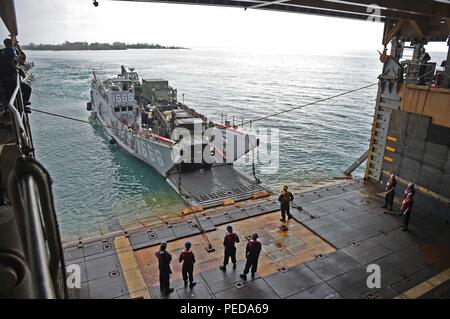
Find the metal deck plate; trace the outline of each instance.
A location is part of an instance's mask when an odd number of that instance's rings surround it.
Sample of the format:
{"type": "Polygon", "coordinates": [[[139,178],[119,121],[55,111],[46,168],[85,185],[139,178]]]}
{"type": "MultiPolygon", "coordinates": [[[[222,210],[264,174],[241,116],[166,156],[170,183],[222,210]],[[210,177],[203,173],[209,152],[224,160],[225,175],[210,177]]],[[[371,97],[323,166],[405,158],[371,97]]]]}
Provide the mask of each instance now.
{"type": "Polygon", "coordinates": [[[86,258],[92,255],[97,255],[101,253],[105,253],[108,254],[108,252],[115,252],[113,242],[108,239],[104,240],[101,240],[90,243],[84,244],[83,248],[84,252],[84,255],[86,258]]]}
{"type": "Polygon", "coordinates": [[[252,281],[247,281],[242,288],[233,287],[215,294],[218,299],[279,299],[279,297],[271,288],[263,278],[259,278],[252,281]]]}
{"type": "MultiPolygon", "coordinates": [[[[133,250],[144,248],[161,243],[163,241],[169,241],[177,238],[174,233],[173,228],[165,226],[138,233],[130,235],[130,242],[133,250]]],[[[181,230],[182,229],[176,229],[181,230]]]]}
{"type": "Polygon", "coordinates": [[[209,299],[213,298],[211,292],[205,282],[201,278],[200,274],[194,274],[194,281],[196,281],[196,286],[192,288],[184,287],[184,282],[182,279],[176,280],[170,283],[170,287],[174,288],[174,292],[171,293],[167,296],[161,296],[160,289],[159,285],[151,287],[149,290],[152,299],[209,299]]]}
{"type": "Polygon", "coordinates": [[[408,276],[420,270],[423,267],[403,258],[397,254],[393,253],[380,259],[375,262],[382,270],[382,285],[391,285],[396,283],[408,276]]]}
{"type": "Polygon", "coordinates": [[[310,269],[306,265],[303,264],[293,267],[287,272],[277,272],[268,276],[264,278],[269,285],[281,298],[285,298],[312,287],[322,282],[322,280],[310,269]]]}
{"type": "Polygon", "coordinates": [[[87,272],[87,276],[90,281],[100,278],[105,277],[109,277],[110,272],[115,271],[120,272],[119,261],[117,255],[113,254],[113,255],[106,256],[101,258],[93,259],[85,262],[87,272]]]}
{"type": "Polygon", "coordinates": [[[172,230],[176,238],[181,238],[200,233],[200,230],[196,227],[191,227],[189,223],[187,222],[180,222],[172,225],[172,230]]]}
{"type": "Polygon", "coordinates": [[[354,245],[353,244],[342,249],[342,251],[351,257],[362,265],[368,264],[387,255],[392,253],[392,251],[381,244],[372,239],[370,239],[363,241],[359,242],[354,245]]]}
{"type": "Polygon", "coordinates": [[[196,286],[192,287],[194,288],[184,287],[176,289],[177,296],[181,299],[213,299],[213,297],[210,291],[204,282],[197,282],[196,286]]]}
{"type": "Polygon", "coordinates": [[[236,201],[250,199],[253,194],[260,191],[266,191],[267,189],[257,183],[251,178],[247,176],[230,165],[219,165],[207,170],[196,170],[191,172],[177,173],[170,174],[167,179],[169,183],[179,194],[179,181],[181,180],[182,197],[192,205],[201,205],[205,208],[217,206],[222,204],[223,200],[230,198],[236,201]]]}
{"type": "MultiPolygon", "coordinates": [[[[370,291],[366,283],[368,273],[366,272],[364,267],[362,267],[351,271],[347,273],[328,281],[328,284],[334,289],[343,297],[347,299],[355,299],[364,298],[364,294],[370,291]]],[[[384,288],[382,279],[381,283],[383,288],[384,288]]]]}
{"type": "Polygon", "coordinates": [[[335,290],[326,283],[322,283],[318,285],[296,294],[288,298],[289,299],[342,299],[342,296],[335,290]]]}
{"type": "Polygon", "coordinates": [[[417,272],[411,274],[406,278],[404,278],[400,281],[392,285],[393,288],[400,293],[403,293],[427,280],[445,270],[447,268],[443,267],[434,265],[427,267],[423,268],[417,272]]]}
{"type": "Polygon", "coordinates": [[[79,248],[76,246],[72,247],[65,248],[63,251],[64,255],[65,262],[75,259],[83,258],[84,257],[84,253],[83,248],[79,248]]]}
{"type": "MultiPolygon", "coordinates": [[[[241,282],[242,280],[239,275],[244,267],[246,261],[241,261],[237,263],[237,269],[233,271],[232,267],[228,266],[225,272],[217,268],[201,273],[201,275],[205,283],[206,283],[213,293],[216,293],[232,287],[234,287],[235,282],[241,282]]],[[[248,283],[252,280],[250,276],[248,276],[248,283]]],[[[260,278],[257,273],[255,279],[260,278]]]]}
{"type": "Polygon", "coordinates": [[[117,276],[113,277],[105,277],[94,280],[89,282],[89,287],[90,297],[93,299],[110,299],[125,295],[129,293],[126,283],[121,273],[117,276]]]}
{"type": "Polygon", "coordinates": [[[351,270],[360,267],[359,263],[357,262],[347,255],[339,251],[338,251],[325,256],[325,258],[317,259],[305,263],[311,269],[325,281],[327,281],[351,270]]]}

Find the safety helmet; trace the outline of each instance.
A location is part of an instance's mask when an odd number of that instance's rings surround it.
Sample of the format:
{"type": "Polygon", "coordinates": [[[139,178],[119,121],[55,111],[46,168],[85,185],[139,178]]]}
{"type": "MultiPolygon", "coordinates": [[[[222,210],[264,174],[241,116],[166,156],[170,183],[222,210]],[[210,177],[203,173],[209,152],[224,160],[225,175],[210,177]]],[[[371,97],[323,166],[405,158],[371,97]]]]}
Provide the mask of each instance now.
{"type": "Polygon", "coordinates": [[[283,188],[283,190],[288,190],[288,185],[284,185],[283,188]]]}

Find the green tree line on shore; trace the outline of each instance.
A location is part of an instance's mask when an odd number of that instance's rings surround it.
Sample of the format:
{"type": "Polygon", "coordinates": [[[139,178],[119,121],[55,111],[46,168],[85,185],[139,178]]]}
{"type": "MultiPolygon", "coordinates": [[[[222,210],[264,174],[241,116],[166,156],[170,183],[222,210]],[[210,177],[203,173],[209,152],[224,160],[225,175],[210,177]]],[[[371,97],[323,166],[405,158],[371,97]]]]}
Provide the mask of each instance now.
{"type": "Polygon", "coordinates": [[[69,50],[115,50],[138,49],[184,49],[186,48],[175,46],[164,46],[159,44],[149,43],[142,43],[128,44],[123,42],[103,43],[96,42],[92,43],[84,42],[71,42],[67,41],[60,44],[37,44],[33,43],[27,44],[22,46],[23,49],[30,50],[52,50],[56,51],[69,50]]]}

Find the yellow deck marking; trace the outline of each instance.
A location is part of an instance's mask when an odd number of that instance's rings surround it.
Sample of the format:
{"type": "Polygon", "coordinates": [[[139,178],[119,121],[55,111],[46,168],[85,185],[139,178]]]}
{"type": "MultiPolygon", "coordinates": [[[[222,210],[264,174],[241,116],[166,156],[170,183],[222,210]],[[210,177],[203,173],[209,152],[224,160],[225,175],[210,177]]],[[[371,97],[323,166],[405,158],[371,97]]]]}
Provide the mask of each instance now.
{"type": "Polygon", "coordinates": [[[390,136],[389,136],[386,138],[390,141],[395,142],[397,141],[396,137],[390,136]]]}
{"type": "Polygon", "coordinates": [[[385,156],[384,155],[384,160],[391,162],[395,161],[391,158],[386,156],[385,156]]]}
{"type": "Polygon", "coordinates": [[[223,200],[223,206],[227,206],[235,204],[235,203],[234,199],[230,198],[226,198],[228,199],[223,200]]]}
{"type": "Polygon", "coordinates": [[[391,152],[395,152],[395,148],[387,146],[386,145],[386,150],[387,150],[391,152]]]}
{"type": "Polygon", "coordinates": [[[450,280],[450,267],[448,269],[438,274],[416,286],[405,292],[399,296],[394,299],[416,299],[420,297],[442,284],[450,280]]]}
{"type": "Polygon", "coordinates": [[[117,254],[123,273],[131,298],[139,298],[150,299],[150,295],[147,290],[144,279],[140,270],[133,251],[129,241],[125,236],[119,236],[114,239],[114,243],[116,248],[117,254]]]}

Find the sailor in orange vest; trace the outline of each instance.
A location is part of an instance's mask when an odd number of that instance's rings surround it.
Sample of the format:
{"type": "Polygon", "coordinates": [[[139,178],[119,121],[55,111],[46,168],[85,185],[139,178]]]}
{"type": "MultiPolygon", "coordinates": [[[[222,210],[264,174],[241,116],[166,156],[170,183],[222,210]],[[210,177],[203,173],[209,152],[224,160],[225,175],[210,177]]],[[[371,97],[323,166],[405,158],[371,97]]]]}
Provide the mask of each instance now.
{"type": "MultiPolygon", "coordinates": [[[[411,183],[410,182],[404,192],[403,197],[403,201],[407,198],[408,194],[410,194],[411,192],[413,199],[415,195],[415,184],[411,183]]],[[[399,215],[401,216],[403,215],[403,211],[402,209],[399,215]]]]}
{"type": "Polygon", "coordinates": [[[246,259],[247,259],[245,267],[243,272],[240,276],[242,279],[247,280],[247,275],[251,268],[251,277],[254,278],[257,270],[258,261],[259,257],[262,247],[261,243],[257,240],[258,238],[258,234],[254,233],[248,243],[246,249],[246,259]]]}
{"type": "Polygon", "coordinates": [[[406,197],[403,201],[402,203],[401,210],[403,214],[404,218],[403,219],[403,224],[401,227],[401,228],[403,231],[407,231],[411,213],[412,208],[414,201],[413,197],[414,197],[413,193],[408,193],[406,197]]]}
{"type": "Polygon", "coordinates": [[[383,207],[382,205],[382,208],[386,208],[389,206],[390,208],[388,209],[392,212],[394,199],[396,183],[396,178],[395,174],[391,174],[387,182],[386,187],[385,203],[383,207]]]}
{"type": "Polygon", "coordinates": [[[180,254],[179,261],[180,263],[183,262],[182,269],[182,275],[184,282],[184,286],[187,287],[188,285],[188,278],[189,280],[189,287],[192,288],[196,285],[196,283],[193,278],[193,272],[195,261],[195,256],[191,249],[191,245],[192,246],[190,242],[186,242],[185,245],[185,250],[180,254]]]}
{"type": "Polygon", "coordinates": [[[227,233],[225,237],[223,242],[224,248],[224,260],[223,265],[219,267],[222,271],[225,271],[230,258],[233,264],[233,269],[236,269],[236,249],[235,244],[240,242],[239,238],[237,234],[233,232],[233,229],[231,225],[227,225],[227,233]]]}

